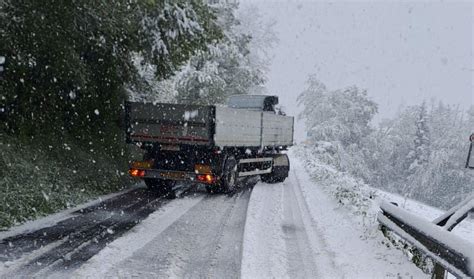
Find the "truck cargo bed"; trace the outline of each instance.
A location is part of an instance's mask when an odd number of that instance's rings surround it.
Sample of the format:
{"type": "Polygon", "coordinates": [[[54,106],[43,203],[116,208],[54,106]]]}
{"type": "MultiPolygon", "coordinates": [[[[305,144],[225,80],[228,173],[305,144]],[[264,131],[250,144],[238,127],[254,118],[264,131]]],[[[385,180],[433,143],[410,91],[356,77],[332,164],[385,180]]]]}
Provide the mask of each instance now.
{"type": "Polygon", "coordinates": [[[202,106],[178,104],[167,104],[163,103],[157,104],[129,102],[126,105],[127,141],[139,143],[154,143],[180,145],[195,145],[225,147],[257,147],[292,146],[294,117],[279,115],[272,112],[239,109],[215,106],[202,106]]]}

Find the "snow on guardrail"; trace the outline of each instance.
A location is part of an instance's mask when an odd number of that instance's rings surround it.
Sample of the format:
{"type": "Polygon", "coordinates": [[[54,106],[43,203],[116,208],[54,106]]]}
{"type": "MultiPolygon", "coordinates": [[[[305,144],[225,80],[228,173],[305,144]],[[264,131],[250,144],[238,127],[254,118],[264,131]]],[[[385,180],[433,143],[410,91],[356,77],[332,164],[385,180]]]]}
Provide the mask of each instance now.
{"type": "Polygon", "coordinates": [[[446,230],[450,231],[463,219],[464,219],[469,212],[473,207],[474,199],[474,193],[467,198],[462,202],[447,211],[442,215],[434,220],[433,223],[439,226],[443,226],[446,230]]]}
{"type": "MultiPolygon", "coordinates": [[[[384,226],[391,230],[423,252],[448,271],[459,278],[472,278],[474,275],[474,244],[455,235],[450,232],[445,228],[407,212],[390,203],[385,202],[381,204],[382,211],[378,216],[378,221],[384,226]]],[[[459,222],[461,216],[466,216],[468,212],[473,211],[474,199],[465,201],[461,206],[457,206],[457,210],[452,211],[446,222],[447,226],[452,225],[451,216],[456,217],[456,222],[459,222]]]]}

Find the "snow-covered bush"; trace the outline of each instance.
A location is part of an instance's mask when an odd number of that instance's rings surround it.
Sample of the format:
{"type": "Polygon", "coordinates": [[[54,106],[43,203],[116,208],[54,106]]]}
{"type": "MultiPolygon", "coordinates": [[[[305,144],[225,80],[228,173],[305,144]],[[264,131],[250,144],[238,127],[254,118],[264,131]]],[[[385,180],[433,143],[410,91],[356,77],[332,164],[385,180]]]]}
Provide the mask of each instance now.
{"type": "MultiPolygon", "coordinates": [[[[342,207],[344,207],[357,217],[357,221],[361,223],[364,228],[373,233],[376,229],[376,215],[378,211],[378,205],[375,201],[376,196],[376,192],[372,189],[359,178],[354,177],[350,173],[344,172],[329,164],[320,159],[319,154],[324,156],[324,152],[319,145],[307,144],[309,145],[300,145],[294,148],[295,153],[303,162],[310,176],[316,184],[334,197],[342,207]]],[[[328,145],[325,146],[330,148],[328,145]]]]}
{"type": "MultiPolygon", "coordinates": [[[[0,144],[0,230],[9,227],[14,224],[20,223],[64,209],[89,200],[99,195],[116,191],[125,187],[130,184],[126,173],[127,167],[126,160],[118,160],[109,156],[91,151],[93,147],[88,150],[74,144],[68,144],[64,143],[59,146],[46,146],[35,144],[27,145],[18,143],[15,138],[2,136],[0,144]]],[[[124,151],[123,156],[127,157],[124,151]]]]}

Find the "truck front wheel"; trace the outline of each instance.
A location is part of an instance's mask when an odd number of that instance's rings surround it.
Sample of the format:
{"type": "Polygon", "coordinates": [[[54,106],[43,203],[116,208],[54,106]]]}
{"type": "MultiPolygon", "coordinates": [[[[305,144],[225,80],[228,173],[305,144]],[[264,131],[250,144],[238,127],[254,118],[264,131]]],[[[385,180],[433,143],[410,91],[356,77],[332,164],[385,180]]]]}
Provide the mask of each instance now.
{"type": "Polygon", "coordinates": [[[176,197],[175,193],[173,188],[175,184],[175,181],[171,180],[155,179],[151,179],[147,178],[149,179],[144,179],[144,181],[147,187],[150,191],[156,192],[164,197],[172,199],[176,197]]]}
{"type": "Polygon", "coordinates": [[[261,180],[266,183],[279,183],[284,182],[284,180],[288,177],[290,168],[290,164],[288,156],[285,154],[281,154],[273,157],[273,163],[272,172],[268,174],[265,174],[261,175],[261,180]]]}

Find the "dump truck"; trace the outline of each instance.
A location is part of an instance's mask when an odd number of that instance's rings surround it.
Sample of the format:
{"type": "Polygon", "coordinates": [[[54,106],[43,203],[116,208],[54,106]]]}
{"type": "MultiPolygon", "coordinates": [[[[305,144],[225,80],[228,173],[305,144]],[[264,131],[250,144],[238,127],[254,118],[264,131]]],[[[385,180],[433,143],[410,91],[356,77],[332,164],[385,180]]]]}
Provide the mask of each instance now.
{"type": "Polygon", "coordinates": [[[131,176],[143,179],[148,188],[167,194],[171,194],[176,181],[187,181],[204,184],[207,191],[213,193],[234,192],[239,177],[260,176],[263,182],[273,183],[282,182],[287,178],[290,168],[289,158],[284,152],[293,145],[294,125],[294,118],[286,115],[278,109],[278,97],[262,95],[236,95],[229,98],[227,106],[211,105],[196,105],[184,104],[127,102],[125,106],[127,143],[135,144],[145,150],[143,160],[131,162],[129,172],[131,176]]]}

